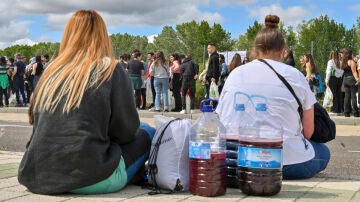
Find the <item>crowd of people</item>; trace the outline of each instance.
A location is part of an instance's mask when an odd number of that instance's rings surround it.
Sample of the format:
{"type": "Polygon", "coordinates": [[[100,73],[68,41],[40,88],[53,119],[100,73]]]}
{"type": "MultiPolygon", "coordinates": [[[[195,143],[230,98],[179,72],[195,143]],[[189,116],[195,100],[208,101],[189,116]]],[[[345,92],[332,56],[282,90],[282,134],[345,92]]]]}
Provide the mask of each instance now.
{"type": "Polygon", "coordinates": [[[186,108],[187,106],[186,97],[189,97],[190,113],[193,113],[195,108],[196,84],[197,81],[201,82],[205,92],[204,98],[209,98],[209,90],[211,82],[215,82],[220,93],[228,75],[232,70],[241,65],[251,61],[246,56],[243,60],[237,52],[228,66],[226,63],[224,55],[217,52],[215,44],[209,44],[207,48],[209,58],[205,64],[205,68],[199,76],[199,64],[192,59],[191,55],[180,54],[175,52],[170,54],[168,59],[161,50],[156,53],[152,52],[147,53],[146,61],[144,61],[142,52],[136,49],[132,51],[131,55],[126,53],[121,54],[117,61],[127,74],[132,82],[136,107],[139,110],[147,110],[157,112],[179,112],[183,114],[187,113],[186,108]]]}
{"type": "MultiPolygon", "coordinates": [[[[198,65],[192,60],[190,55],[182,56],[175,53],[171,54],[168,62],[162,51],[147,54],[147,64],[142,59],[142,53],[138,50],[134,50],[131,55],[123,54],[119,62],[114,59],[110,41],[105,23],[100,15],[95,10],[79,10],[72,15],[66,24],[58,55],[46,68],[36,82],[29,110],[29,117],[33,125],[33,132],[19,167],[18,181],[30,191],[39,194],[59,194],[63,193],[94,194],[117,192],[130,183],[138,181],[144,177],[145,162],[149,156],[151,144],[156,130],[145,123],[140,122],[138,110],[148,107],[155,111],[170,111],[168,99],[168,89],[172,89],[175,102],[174,111],[184,112],[184,97],[189,93],[192,100],[190,109],[194,109],[195,81],[199,80],[204,84],[208,97],[211,83],[223,83],[222,90],[216,110],[222,120],[234,111],[234,92],[245,90],[248,85],[254,85],[253,94],[263,94],[268,98],[269,114],[274,122],[279,123],[284,131],[283,138],[283,163],[282,174],[284,179],[303,179],[312,177],[326,167],[330,158],[330,152],[327,145],[310,140],[314,130],[314,105],[317,101],[314,93],[317,85],[315,80],[317,71],[310,54],[301,58],[306,75],[284,63],[283,55],[286,44],[279,27],[280,17],[268,14],[265,19],[265,27],[260,30],[255,39],[252,62],[242,64],[240,55],[235,55],[228,66],[224,65],[224,57],[217,53],[215,44],[208,44],[209,59],[203,72],[200,75],[198,65]],[[276,76],[273,71],[283,76],[293,88],[302,103],[303,111],[302,116],[297,112],[298,105],[294,97],[276,76]],[[144,85],[153,95],[153,106],[145,106],[144,85]]],[[[346,103],[346,98],[351,99],[359,77],[354,72],[355,64],[349,53],[341,51],[342,62],[340,62],[345,89],[345,116],[349,109],[346,103]],[[346,83],[352,75],[354,83],[346,83]]],[[[26,71],[25,63],[21,61],[21,55],[17,53],[11,76],[15,86],[19,87],[26,71]]],[[[37,63],[35,70],[34,77],[41,65],[37,63]]],[[[28,102],[28,97],[23,96],[24,103],[28,102]]]]}
{"type": "Polygon", "coordinates": [[[194,99],[195,99],[196,81],[198,77],[199,67],[197,63],[191,58],[191,55],[185,55],[176,53],[172,53],[167,61],[163,52],[159,50],[156,54],[152,52],[147,53],[147,62],[143,60],[141,51],[136,49],[132,51],[131,57],[128,53],[122,54],[117,62],[118,62],[128,75],[131,81],[134,93],[136,108],[140,110],[150,109],[148,110],[158,112],[162,111],[167,112],[171,111],[174,112],[186,113],[186,96],[189,95],[190,99],[191,114],[195,108],[194,99]],[[172,96],[174,101],[174,105],[170,110],[169,96],[172,96]],[[171,95],[168,94],[170,90],[171,95]]]}
{"type": "MultiPolygon", "coordinates": [[[[332,104],[330,110],[330,115],[335,115],[349,117],[352,115],[355,117],[359,117],[360,94],[359,80],[360,70],[360,65],[359,56],[354,57],[351,49],[343,48],[344,49],[331,51],[329,55],[329,59],[326,65],[326,71],[325,80],[321,75],[318,67],[315,63],[311,54],[305,54],[300,57],[300,69],[307,79],[310,89],[315,94],[318,101],[323,99],[326,88],[329,88],[332,95],[332,104]]],[[[284,61],[287,64],[295,67],[295,61],[291,50],[286,50],[284,56],[285,56],[284,61]]]]}
{"type": "Polygon", "coordinates": [[[27,58],[20,53],[16,53],[13,58],[9,58],[5,56],[0,57],[0,107],[9,107],[10,103],[12,97],[15,97],[14,102],[15,100],[14,106],[21,107],[25,106],[29,103],[30,97],[38,82],[49,60],[49,55],[47,54],[40,55],[33,57],[28,61],[27,58]]]}

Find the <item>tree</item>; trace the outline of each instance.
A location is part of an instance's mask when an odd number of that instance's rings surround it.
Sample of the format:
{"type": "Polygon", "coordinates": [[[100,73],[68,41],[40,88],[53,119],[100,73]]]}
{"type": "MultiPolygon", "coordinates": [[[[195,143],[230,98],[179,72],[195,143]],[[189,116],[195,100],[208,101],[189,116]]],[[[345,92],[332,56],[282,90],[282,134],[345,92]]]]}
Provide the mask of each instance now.
{"type": "Polygon", "coordinates": [[[357,20],[356,31],[355,42],[354,46],[356,50],[355,54],[360,54],[360,17],[358,17],[357,20]]]}
{"type": "Polygon", "coordinates": [[[194,20],[190,22],[183,23],[179,25],[176,25],[176,29],[179,39],[183,45],[183,51],[184,53],[189,54],[191,53],[193,56],[194,58],[193,51],[197,49],[199,45],[201,45],[196,37],[198,34],[197,24],[194,20]]]}
{"type": "Polygon", "coordinates": [[[171,53],[175,52],[179,53],[178,52],[182,50],[182,48],[183,44],[181,43],[175,30],[170,26],[165,26],[162,31],[158,36],[154,38],[154,45],[157,50],[155,51],[163,51],[165,56],[170,56],[171,53]]]}
{"type": "Polygon", "coordinates": [[[9,47],[5,48],[5,49],[0,51],[0,55],[3,56],[14,57],[14,56],[16,53],[20,53],[26,57],[28,59],[29,59],[38,55],[47,54],[50,56],[52,56],[55,52],[59,50],[60,43],[54,43],[46,42],[48,43],[41,42],[43,43],[39,43],[33,46],[23,45],[16,45],[9,47]]]}
{"type": "Polygon", "coordinates": [[[231,33],[227,32],[222,28],[220,24],[217,24],[215,23],[212,28],[210,34],[209,39],[210,37],[210,42],[214,43],[217,45],[217,49],[220,51],[227,51],[232,50],[232,48],[234,44],[234,40],[231,40],[231,33]]]}
{"type": "Polygon", "coordinates": [[[183,53],[187,54],[191,54],[194,59],[198,61],[202,61],[204,54],[207,56],[205,48],[209,43],[213,43],[217,45],[217,49],[220,51],[224,51],[231,50],[235,42],[231,38],[231,34],[222,28],[223,27],[219,24],[214,23],[212,27],[205,21],[201,21],[199,24],[194,21],[184,23],[176,26],[177,33],[180,40],[183,45],[183,53]]]}
{"type": "Polygon", "coordinates": [[[110,38],[112,42],[114,50],[114,54],[117,59],[119,55],[120,55],[124,53],[130,54],[134,49],[137,49],[141,51],[145,51],[147,47],[148,43],[147,37],[145,36],[134,36],[127,33],[123,34],[118,33],[116,34],[111,34],[110,38]]]}
{"type": "Polygon", "coordinates": [[[259,31],[263,28],[263,24],[259,23],[258,21],[254,21],[254,23],[253,25],[248,27],[246,33],[242,35],[240,35],[238,39],[235,43],[235,49],[249,51],[251,51],[256,36],[259,31]]]}
{"type": "Polygon", "coordinates": [[[339,24],[332,19],[331,21],[327,15],[321,15],[320,17],[310,20],[298,26],[298,44],[295,49],[295,55],[298,57],[306,53],[312,53],[316,64],[319,68],[320,72],[324,75],[328,58],[330,51],[334,50],[338,50],[342,48],[353,48],[355,37],[355,28],[349,29],[351,30],[346,30],[344,25],[341,23],[339,24]]]}

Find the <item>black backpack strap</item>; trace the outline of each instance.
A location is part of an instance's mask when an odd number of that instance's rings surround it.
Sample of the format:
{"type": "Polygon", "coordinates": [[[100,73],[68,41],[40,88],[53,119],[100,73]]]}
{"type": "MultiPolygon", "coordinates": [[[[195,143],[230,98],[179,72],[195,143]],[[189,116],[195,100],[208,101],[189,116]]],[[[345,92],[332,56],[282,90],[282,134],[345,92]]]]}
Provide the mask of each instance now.
{"type": "Polygon", "coordinates": [[[151,179],[153,186],[152,191],[151,191],[147,194],[151,195],[162,194],[170,194],[174,192],[173,190],[162,190],[158,185],[156,180],[156,176],[158,172],[158,169],[156,163],[158,154],[162,139],[166,130],[171,123],[178,120],[181,120],[179,117],[168,122],[166,125],[162,130],[154,146],[154,148],[149,157],[149,175],[151,179]]]}
{"type": "Polygon", "coordinates": [[[274,72],[278,77],[284,84],[288,89],[294,97],[296,100],[298,104],[298,109],[297,109],[301,119],[302,121],[303,116],[303,112],[302,105],[299,99],[296,95],[292,87],[291,86],[282,75],[279,74],[269,63],[262,59],[257,59],[260,61],[264,63],[274,71],[274,72]]]}

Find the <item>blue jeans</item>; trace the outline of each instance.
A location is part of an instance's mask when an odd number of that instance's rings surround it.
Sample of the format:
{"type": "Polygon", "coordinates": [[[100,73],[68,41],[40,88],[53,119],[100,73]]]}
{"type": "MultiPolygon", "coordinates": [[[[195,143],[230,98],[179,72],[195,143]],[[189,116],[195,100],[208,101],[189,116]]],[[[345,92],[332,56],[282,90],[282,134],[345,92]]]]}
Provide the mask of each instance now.
{"type": "Polygon", "coordinates": [[[168,97],[168,88],[169,82],[168,78],[154,78],[154,85],[156,94],[155,101],[155,108],[156,110],[160,110],[160,103],[161,95],[163,96],[164,102],[164,110],[168,109],[169,108],[168,97]]]}
{"type": "Polygon", "coordinates": [[[308,141],[311,143],[315,151],[315,157],[312,159],[303,163],[288,165],[283,166],[282,172],[283,176],[283,179],[292,180],[301,179],[305,179],[313,177],[315,175],[326,168],[328,163],[330,159],[330,151],[326,145],[322,143],[317,143],[313,141],[308,141]]]}
{"type": "MultiPolygon", "coordinates": [[[[14,78],[14,88],[16,95],[16,100],[19,105],[20,101],[20,94],[21,94],[23,99],[23,103],[27,103],[26,96],[25,98],[24,85],[24,80],[21,78],[14,78]]],[[[30,96],[29,94],[28,96],[30,96]]]]}

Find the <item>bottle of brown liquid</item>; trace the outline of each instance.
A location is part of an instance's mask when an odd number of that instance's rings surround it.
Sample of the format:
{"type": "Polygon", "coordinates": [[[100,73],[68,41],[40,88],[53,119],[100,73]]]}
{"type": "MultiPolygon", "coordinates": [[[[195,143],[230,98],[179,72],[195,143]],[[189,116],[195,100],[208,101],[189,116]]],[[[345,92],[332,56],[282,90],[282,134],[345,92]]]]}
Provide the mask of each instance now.
{"type": "Polygon", "coordinates": [[[202,113],[194,125],[194,132],[190,135],[189,150],[189,166],[190,188],[190,192],[195,195],[210,197],[224,195],[226,192],[226,164],[225,141],[225,128],[217,117],[213,112],[218,101],[209,99],[201,101],[200,106],[202,113]],[[210,104],[205,105],[206,103],[210,104]]]}
{"type": "Polygon", "coordinates": [[[242,192],[249,195],[264,196],[269,196],[277,194],[281,190],[282,182],[282,129],[275,123],[273,118],[267,112],[267,108],[266,104],[261,103],[256,105],[255,108],[256,112],[252,114],[254,122],[249,126],[241,128],[239,135],[238,158],[238,177],[239,187],[242,192]]]}

